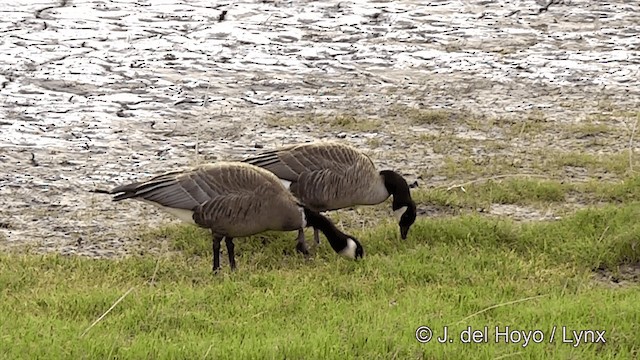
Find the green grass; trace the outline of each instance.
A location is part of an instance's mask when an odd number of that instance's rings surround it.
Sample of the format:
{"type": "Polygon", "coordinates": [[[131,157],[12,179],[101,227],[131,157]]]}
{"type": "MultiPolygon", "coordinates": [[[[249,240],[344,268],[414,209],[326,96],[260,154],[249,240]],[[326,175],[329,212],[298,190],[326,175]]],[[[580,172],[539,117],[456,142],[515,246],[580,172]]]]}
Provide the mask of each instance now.
{"type": "Polygon", "coordinates": [[[308,124],[313,124],[324,130],[334,130],[358,132],[379,130],[382,124],[380,120],[366,117],[362,117],[348,113],[342,113],[334,115],[326,115],[322,114],[308,115],[296,118],[282,116],[270,117],[265,120],[266,124],[272,127],[292,127],[308,124]]]}
{"type": "Polygon", "coordinates": [[[509,204],[527,206],[542,209],[561,207],[567,204],[569,199],[575,204],[599,204],[608,203],[619,204],[634,201],[640,201],[640,177],[630,177],[619,181],[609,182],[594,180],[578,183],[573,183],[551,179],[544,179],[542,175],[537,176],[505,177],[490,177],[473,181],[458,183],[448,186],[440,186],[435,188],[414,190],[412,196],[416,202],[450,207],[454,209],[473,209],[489,207],[494,204],[509,204]]]}
{"type": "MultiPolygon", "coordinates": [[[[624,287],[597,280],[592,270],[603,267],[615,272],[621,264],[639,264],[640,252],[638,244],[640,203],[628,202],[621,205],[586,209],[557,221],[525,223],[475,214],[433,219],[419,218],[406,242],[398,239],[397,225],[388,222],[371,229],[353,232],[365,245],[366,259],[356,262],[339,258],[324,241],[313,258],[307,260],[293,252],[295,233],[271,233],[236,241],[238,272],[230,273],[223,254],[223,271],[215,277],[211,273],[211,249],[208,232],[187,226],[170,226],[140,235],[147,243],[166,242],[169,251],[159,258],[148,255],[115,260],[16,253],[0,254],[0,357],[8,359],[60,358],[247,359],[357,358],[370,359],[492,359],[502,357],[533,359],[630,359],[639,357],[640,288],[631,276],[624,287]],[[575,347],[562,341],[561,329],[552,344],[549,339],[553,326],[587,330],[605,330],[606,344],[584,344],[575,347]],[[517,344],[495,343],[495,326],[528,331],[541,330],[544,335],[544,343],[517,344]],[[417,326],[431,326],[438,337],[446,325],[453,343],[418,343],[414,337],[417,326]],[[463,345],[457,335],[469,326],[475,329],[489,328],[489,343],[463,345]],[[85,330],[131,288],[131,292],[82,337],[85,330]],[[513,304],[507,302],[539,296],[513,304]]],[[[544,200],[555,201],[558,196],[555,185],[544,184],[544,200]]]]}

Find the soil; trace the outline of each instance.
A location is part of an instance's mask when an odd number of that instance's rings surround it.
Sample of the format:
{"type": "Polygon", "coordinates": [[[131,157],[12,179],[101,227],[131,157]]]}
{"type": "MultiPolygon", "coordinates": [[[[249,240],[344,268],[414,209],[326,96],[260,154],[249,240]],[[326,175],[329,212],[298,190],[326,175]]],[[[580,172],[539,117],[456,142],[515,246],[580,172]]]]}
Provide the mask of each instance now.
{"type": "MultiPolygon", "coordinates": [[[[613,125],[630,127],[627,114],[640,108],[640,2],[628,0],[601,2],[584,0],[514,1],[275,1],[100,1],[12,1],[1,9],[0,100],[0,243],[5,247],[28,245],[39,251],[56,251],[98,257],[120,256],[132,251],[137,229],[176,220],[135,201],[113,203],[108,196],[89,192],[95,188],[104,189],[203,161],[233,160],[266,148],[318,139],[333,139],[353,144],[370,153],[381,168],[395,168],[423,187],[439,186],[456,181],[433,173],[443,158],[415,135],[446,130],[461,139],[490,139],[502,136],[501,128],[476,131],[460,126],[417,124],[403,117],[396,109],[441,109],[519,120],[541,111],[547,123],[578,123],[596,114],[607,113],[613,125]],[[377,127],[363,131],[327,126],[314,121],[315,117],[347,113],[381,121],[377,127]],[[285,124],[275,119],[299,119],[285,124]]],[[[557,140],[552,132],[529,138],[514,137],[503,151],[506,155],[523,148],[584,148],[584,138],[557,140]]],[[[629,147],[628,139],[614,138],[597,148],[586,150],[605,153],[629,147]]],[[[528,217],[518,206],[495,207],[500,216],[528,217]]],[[[422,214],[433,214],[432,206],[420,204],[422,214]]],[[[553,215],[534,212],[530,217],[545,219],[553,215]]]]}

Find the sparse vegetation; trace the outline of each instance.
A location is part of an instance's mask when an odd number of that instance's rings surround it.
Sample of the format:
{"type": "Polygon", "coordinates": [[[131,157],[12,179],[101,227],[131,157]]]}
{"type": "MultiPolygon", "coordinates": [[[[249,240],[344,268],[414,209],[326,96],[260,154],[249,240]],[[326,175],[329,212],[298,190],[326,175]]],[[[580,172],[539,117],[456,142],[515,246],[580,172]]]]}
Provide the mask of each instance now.
{"type": "Polygon", "coordinates": [[[567,126],[565,134],[566,137],[581,139],[586,138],[592,136],[597,136],[609,133],[615,133],[616,129],[609,125],[602,123],[593,122],[589,122],[581,123],[567,126]]]}
{"type": "Polygon", "coordinates": [[[266,122],[269,126],[278,127],[290,127],[305,124],[309,124],[314,125],[326,130],[356,131],[363,132],[378,130],[381,125],[381,120],[370,118],[364,118],[351,114],[324,115],[316,114],[297,118],[283,117],[284,116],[266,118],[266,122]]]}
{"type": "Polygon", "coordinates": [[[623,203],[631,201],[640,201],[640,195],[636,192],[640,184],[640,178],[636,177],[627,178],[623,181],[607,182],[593,180],[593,181],[573,183],[560,180],[546,179],[541,176],[530,175],[532,176],[520,176],[490,177],[465,183],[454,183],[449,186],[443,186],[430,189],[420,189],[414,191],[414,198],[421,203],[435,204],[460,209],[473,209],[489,207],[493,204],[514,204],[533,207],[541,209],[560,208],[567,203],[570,197],[573,204],[594,205],[606,203],[623,203]]]}
{"type": "MultiPolygon", "coordinates": [[[[582,168],[586,170],[589,174],[594,175],[605,173],[609,173],[618,176],[624,176],[630,172],[630,157],[628,153],[597,155],[581,152],[567,152],[565,153],[558,153],[551,159],[551,166],[559,167],[568,166],[582,168]]],[[[631,156],[631,162],[637,162],[640,157],[635,154],[631,156]]]]}
{"type": "Polygon", "coordinates": [[[381,146],[382,145],[382,141],[380,139],[376,138],[371,138],[367,139],[367,145],[372,148],[377,148],[381,146]]]}
{"type": "Polygon", "coordinates": [[[452,114],[450,111],[439,109],[414,109],[412,110],[407,110],[406,115],[408,117],[416,124],[421,125],[445,125],[452,118],[452,114]]]}

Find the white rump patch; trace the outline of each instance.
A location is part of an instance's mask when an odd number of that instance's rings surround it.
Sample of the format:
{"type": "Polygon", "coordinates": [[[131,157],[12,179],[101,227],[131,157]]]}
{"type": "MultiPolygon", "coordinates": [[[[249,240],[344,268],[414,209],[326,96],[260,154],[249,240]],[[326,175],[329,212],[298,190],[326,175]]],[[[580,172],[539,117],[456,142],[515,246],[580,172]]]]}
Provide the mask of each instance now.
{"type": "Polygon", "coordinates": [[[281,183],[283,184],[286,189],[290,189],[291,182],[283,179],[280,179],[281,183]]]}
{"type": "Polygon", "coordinates": [[[176,217],[182,221],[188,223],[192,224],[196,224],[192,217],[194,212],[190,210],[174,208],[163,206],[157,203],[146,200],[142,200],[146,203],[152,204],[164,211],[176,217]]]}
{"type": "Polygon", "coordinates": [[[339,252],[340,255],[347,257],[351,259],[355,259],[356,258],[356,254],[357,244],[350,238],[348,239],[347,240],[347,245],[344,249],[339,252]]]}
{"type": "Polygon", "coordinates": [[[394,216],[397,220],[399,222],[401,218],[404,214],[406,211],[408,207],[406,206],[404,206],[394,211],[394,216]]]}

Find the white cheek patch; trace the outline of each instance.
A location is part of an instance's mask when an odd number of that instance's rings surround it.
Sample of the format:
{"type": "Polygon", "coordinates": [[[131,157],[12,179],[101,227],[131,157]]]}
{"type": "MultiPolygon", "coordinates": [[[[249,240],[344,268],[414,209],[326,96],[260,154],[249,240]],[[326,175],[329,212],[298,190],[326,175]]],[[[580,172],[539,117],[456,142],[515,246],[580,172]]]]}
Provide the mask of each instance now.
{"type": "Polygon", "coordinates": [[[283,184],[286,189],[290,189],[291,182],[283,179],[280,179],[281,183],[283,184]]]}
{"type": "Polygon", "coordinates": [[[348,239],[347,241],[347,245],[344,249],[339,252],[340,254],[341,255],[351,259],[355,259],[356,257],[356,253],[357,245],[352,239],[348,239]]]}
{"type": "Polygon", "coordinates": [[[402,216],[403,216],[407,209],[407,206],[404,206],[394,211],[394,216],[397,220],[399,222],[402,216]]]}

